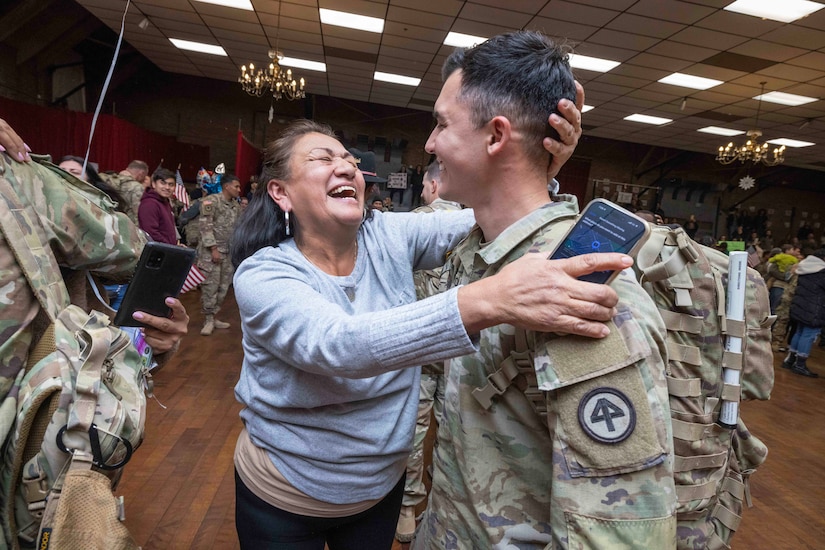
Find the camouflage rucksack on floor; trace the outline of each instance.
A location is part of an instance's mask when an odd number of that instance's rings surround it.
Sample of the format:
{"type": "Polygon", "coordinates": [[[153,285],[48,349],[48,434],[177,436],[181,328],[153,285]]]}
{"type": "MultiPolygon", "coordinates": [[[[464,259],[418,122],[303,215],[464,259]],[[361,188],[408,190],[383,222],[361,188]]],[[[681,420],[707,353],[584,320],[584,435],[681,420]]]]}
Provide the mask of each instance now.
{"type": "Polygon", "coordinates": [[[12,426],[4,445],[0,491],[3,525],[8,544],[17,549],[21,541],[45,549],[51,544],[60,548],[136,548],[124,525],[116,519],[121,516],[111,490],[119,478],[123,467],[142,441],[145,421],[146,397],[144,391],[147,373],[144,358],[135,348],[129,335],[111,324],[105,314],[94,311],[86,312],[69,302],[69,296],[54,255],[33,230],[36,226],[8,181],[0,177],[0,228],[30,286],[51,323],[31,353],[15,384],[19,389],[16,411],[3,407],[0,411],[0,422],[12,426]],[[77,506],[81,506],[83,522],[77,524],[77,506]]]}

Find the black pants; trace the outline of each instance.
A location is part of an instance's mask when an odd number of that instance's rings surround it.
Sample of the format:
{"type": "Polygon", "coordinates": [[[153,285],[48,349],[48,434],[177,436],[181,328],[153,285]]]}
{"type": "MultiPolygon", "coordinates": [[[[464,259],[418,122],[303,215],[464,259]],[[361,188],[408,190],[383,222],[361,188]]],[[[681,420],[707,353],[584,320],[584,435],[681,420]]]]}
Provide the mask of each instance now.
{"type": "Polygon", "coordinates": [[[236,528],[242,550],[324,550],[324,543],[328,544],[330,550],[389,550],[392,546],[402,501],[405,479],[404,475],[387,496],[370,509],[355,515],[341,518],[319,518],[294,514],[274,507],[259,498],[246,487],[236,472],[236,528]]]}

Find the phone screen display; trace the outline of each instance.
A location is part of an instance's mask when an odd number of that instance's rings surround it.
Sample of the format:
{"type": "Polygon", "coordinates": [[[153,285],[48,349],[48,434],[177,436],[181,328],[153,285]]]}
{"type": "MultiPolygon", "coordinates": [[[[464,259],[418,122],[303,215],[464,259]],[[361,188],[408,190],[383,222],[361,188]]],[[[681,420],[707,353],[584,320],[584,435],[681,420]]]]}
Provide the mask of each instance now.
{"type": "MultiPolygon", "coordinates": [[[[614,252],[628,254],[645,234],[647,230],[645,222],[606,202],[594,201],[586,209],[573,228],[559,247],[552,255],[551,259],[568,258],[583,254],[602,252],[614,252]]],[[[582,276],[578,279],[589,282],[604,283],[608,281],[613,271],[601,271],[582,276]]]]}

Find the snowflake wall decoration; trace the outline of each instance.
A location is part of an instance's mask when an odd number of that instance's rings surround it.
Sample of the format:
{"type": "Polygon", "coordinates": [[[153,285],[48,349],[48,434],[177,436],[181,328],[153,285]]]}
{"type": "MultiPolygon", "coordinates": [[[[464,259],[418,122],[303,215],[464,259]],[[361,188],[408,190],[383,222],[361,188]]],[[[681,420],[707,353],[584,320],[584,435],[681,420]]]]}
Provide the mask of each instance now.
{"type": "Polygon", "coordinates": [[[746,175],[740,179],[738,183],[739,187],[744,190],[748,190],[754,187],[756,182],[754,178],[749,175],[746,175]]]}

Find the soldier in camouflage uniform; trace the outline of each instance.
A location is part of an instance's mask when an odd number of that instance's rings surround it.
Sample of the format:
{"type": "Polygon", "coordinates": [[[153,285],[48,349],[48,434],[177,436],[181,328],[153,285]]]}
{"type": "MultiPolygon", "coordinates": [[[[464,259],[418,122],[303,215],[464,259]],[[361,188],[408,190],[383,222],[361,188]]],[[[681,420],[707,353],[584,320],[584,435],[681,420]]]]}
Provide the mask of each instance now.
{"type": "MultiPolygon", "coordinates": [[[[424,440],[430,425],[431,414],[434,413],[436,422],[440,422],[444,391],[444,362],[422,365],[418,411],[413,442],[413,448],[407,463],[405,488],[401,511],[396,531],[396,538],[402,542],[409,542],[412,538],[415,528],[415,508],[428,497],[423,481],[424,461],[424,440]]],[[[444,200],[439,197],[440,173],[438,163],[432,162],[424,174],[421,198],[424,205],[414,209],[414,213],[431,213],[438,210],[453,211],[462,210],[459,203],[444,200]]],[[[418,271],[414,273],[416,296],[419,300],[436,294],[442,291],[444,269],[418,271]]]]}
{"type": "MultiPolygon", "coordinates": [[[[478,352],[449,361],[444,406],[434,458],[434,474],[429,505],[412,545],[416,550],[502,548],[537,549],[674,548],[676,544],[676,503],[666,376],[666,331],[652,301],[627,270],[611,285],[620,298],[606,338],[595,339],[519,330],[503,324],[480,331],[478,352]],[[528,385],[545,390],[524,393],[528,385]]],[[[546,178],[547,156],[541,147],[546,125],[530,124],[555,107],[560,97],[574,98],[574,83],[564,49],[539,33],[523,31],[497,36],[468,51],[457,50],[445,63],[445,81],[434,109],[437,124],[426,145],[427,152],[436,154],[442,170],[441,196],[473,207],[478,225],[454,252],[448,264],[450,285],[463,285],[492,275],[530,251],[549,256],[578,211],[575,199],[550,203],[546,178]]]]}
{"type": "Polygon", "coordinates": [[[197,266],[207,276],[201,287],[202,311],[204,315],[204,324],[200,335],[210,335],[214,328],[229,328],[229,323],[215,319],[231,283],[234,271],[229,256],[229,242],[240,208],[237,199],[241,193],[240,182],[237,177],[228,175],[221,191],[203,198],[201,204],[200,214],[197,222],[199,226],[199,240],[197,248],[197,266]]]}
{"type": "Polygon", "coordinates": [[[138,225],[138,214],[141,198],[145,190],[148,186],[149,170],[148,166],[144,161],[138,160],[134,160],[129,163],[126,169],[117,174],[111,173],[101,173],[100,176],[118,192],[125,202],[121,207],[135,225],[138,225]]]}

